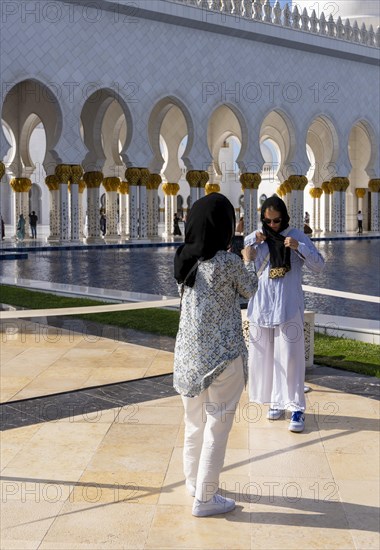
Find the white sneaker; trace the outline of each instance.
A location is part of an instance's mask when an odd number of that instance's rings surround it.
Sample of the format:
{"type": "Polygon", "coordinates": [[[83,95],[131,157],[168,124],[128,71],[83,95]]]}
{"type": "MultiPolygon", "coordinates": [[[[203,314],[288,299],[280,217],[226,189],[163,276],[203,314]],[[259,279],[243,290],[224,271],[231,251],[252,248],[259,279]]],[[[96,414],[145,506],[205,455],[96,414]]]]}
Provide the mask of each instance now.
{"type": "Polygon", "coordinates": [[[186,487],[190,495],[190,496],[194,497],[195,496],[196,488],[189,480],[186,480],[186,487]]]}
{"type": "Polygon", "coordinates": [[[272,420],[276,420],[282,417],[284,413],[284,410],[280,409],[273,408],[269,408],[267,414],[267,419],[272,420]]]}
{"type": "Polygon", "coordinates": [[[203,517],[210,516],[227,513],[235,509],[236,504],[234,500],[229,498],[226,498],[218,494],[214,494],[211,500],[206,502],[202,502],[195,498],[192,510],[192,514],[197,517],[203,517]]]}
{"type": "Polygon", "coordinates": [[[292,413],[292,414],[290,422],[288,429],[290,431],[298,433],[303,431],[305,427],[305,416],[303,412],[301,411],[296,411],[292,413]]]}

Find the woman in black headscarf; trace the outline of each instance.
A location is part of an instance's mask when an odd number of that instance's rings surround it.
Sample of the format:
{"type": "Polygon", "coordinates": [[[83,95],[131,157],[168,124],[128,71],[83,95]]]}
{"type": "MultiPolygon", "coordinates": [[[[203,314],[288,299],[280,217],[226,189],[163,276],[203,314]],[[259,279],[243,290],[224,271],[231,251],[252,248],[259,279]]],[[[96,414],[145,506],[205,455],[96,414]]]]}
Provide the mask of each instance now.
{"type": "Polygon", "coordinates": [[[320,272],[324,266],[324,260],[308,237],[302,231],[289,226],[290,220],[285,203],[276,195],[264,201],[261,210],[262,227],[245,238],[245,245],[252,245],[257,252],[255,262],[259,283],[258,290],[254,298],[250,300],[248,307],[248,317],[250,323],[249,376],[249,395],[251,401],[269,404],[267,416],[268,420],[278,420],[287,409],[292,413],[289,430],[295,432],[303,432],[304,425],[305,400],[304,396],[305,356],[303,325],[304,304],[302,286],[302,269],[304,265],[315,272],[320,272]]]}
{"type": "Polygon", "coordinates": [[[223,465],[228,436],[231,428],[235,409],[240,398],[247,372],[247,352],[243,337],[239,295],[249,298],[254,294],[257,284],[253,261],[255,253],[249,246],[241,252],[247,267],[237,255],[228,251],[235,231],[235,215],[233,206],[227,198],[216,192],[197,200],[191,208],[186,226],[185,243],[177,250],[174,263],[174,272],[182,298],[180,323],[176,341],[174,357],[174,387],[182,397],[185,413],[184,470],[188,490],[194,497],[193,516],[205,516],[228,512],[235,507],[235,502],[218,494],[219,475],[223,465]]]}

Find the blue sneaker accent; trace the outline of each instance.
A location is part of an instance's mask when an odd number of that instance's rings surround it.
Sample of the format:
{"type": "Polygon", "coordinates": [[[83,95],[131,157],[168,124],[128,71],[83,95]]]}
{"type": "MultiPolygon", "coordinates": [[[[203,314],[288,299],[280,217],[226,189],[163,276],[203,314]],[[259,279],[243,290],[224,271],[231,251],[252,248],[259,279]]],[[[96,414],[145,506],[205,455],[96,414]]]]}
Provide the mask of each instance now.
{"type": "Polygon", "coordinates": [[[291,418],[289,426],[289,431],[296,432],[298,433],[303,431],[305,426],[305,416],[303,412],[304,411],[294,411],[296,412],[292,412],[291,418]]]}

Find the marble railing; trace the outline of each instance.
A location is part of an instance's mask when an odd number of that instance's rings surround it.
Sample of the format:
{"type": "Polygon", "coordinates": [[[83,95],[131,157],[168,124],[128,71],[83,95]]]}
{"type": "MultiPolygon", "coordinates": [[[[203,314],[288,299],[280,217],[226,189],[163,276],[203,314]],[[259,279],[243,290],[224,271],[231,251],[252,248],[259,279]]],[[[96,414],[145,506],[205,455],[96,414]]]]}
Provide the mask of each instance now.
{"type": "Polygon", "coordinates": [[[364,22],[360,28],[356,20],[351,24],[350,20],[346,19],[344,24],[340,16],[335,21],[331,13],[327,18],[323,12],[317,17],[314,9],[310,15],[305,7],[301,14],[296,4],[292,11],[288,4],[281,8],[280,3],[267,0],[265,2],[248,0],[165,0],[173,3],[184,4],[202,9],[252,20],[280,26],[291,29],[359,44],[367,46],[380,48],[380,26],[375,32],[372,25],[367,28],[364,22]]]}

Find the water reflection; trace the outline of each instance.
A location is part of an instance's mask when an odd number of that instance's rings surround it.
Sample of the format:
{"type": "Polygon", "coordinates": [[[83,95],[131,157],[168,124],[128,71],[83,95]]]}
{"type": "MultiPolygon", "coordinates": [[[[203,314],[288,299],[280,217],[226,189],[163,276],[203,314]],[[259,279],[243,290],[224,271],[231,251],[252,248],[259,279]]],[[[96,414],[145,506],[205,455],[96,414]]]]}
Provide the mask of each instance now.
{"type": "MultiPolygon", "coordinates": [[[[177,296],[177,288],[173,275],[173,259],[175,250],[169,246],[164,248],[112,249],[48,252],[30,253],[28,260],[4,261],[0,263],[0,274],[5,276],[122,290],[177,296]]],[[[304,284],[343,291],[378,296],[380,292],[379,265],[380,240],[357,240],[351,241],[328,241],[316,242],[317,247],[326,259],[326,267],[323,273],[315,274],[305,271],[303,280],[304,284]]],[[[373,319],[379,319],[379,305],[307,293],[305,296],[306,308],[321,313],[373,319]]]]}

